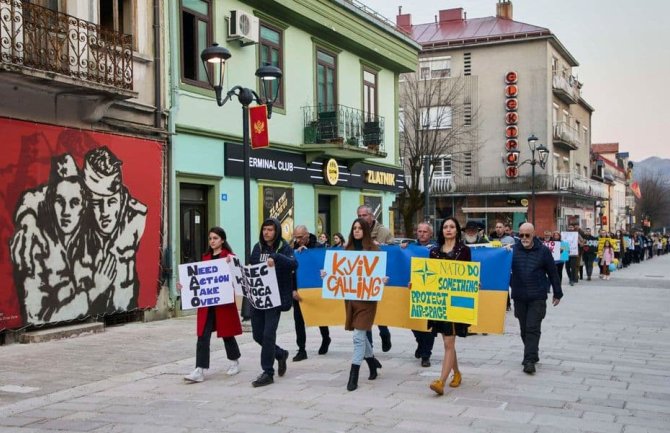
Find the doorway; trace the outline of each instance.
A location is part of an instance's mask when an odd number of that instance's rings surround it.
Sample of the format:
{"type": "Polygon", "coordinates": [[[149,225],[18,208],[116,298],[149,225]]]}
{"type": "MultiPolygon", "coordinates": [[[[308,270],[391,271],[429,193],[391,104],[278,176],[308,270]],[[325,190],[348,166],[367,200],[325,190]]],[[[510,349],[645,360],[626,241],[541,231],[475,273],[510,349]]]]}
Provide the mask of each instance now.
{"type": "Polygon", "coordinates": [[[208,227],[207,196],[208,190],[207,186],[188,184],[180,184],[180,263],[187,263],[200,261],[207,244],[208,227]]]}
{"type": "Polygon", "coordinates": [[[315,230],[315,235],[326,232],[330,238],[335,233],[339,231],[339,224],[337,220],[337,205],[338,195],[318,194],[318,209],[317,220],[315,230]]]}

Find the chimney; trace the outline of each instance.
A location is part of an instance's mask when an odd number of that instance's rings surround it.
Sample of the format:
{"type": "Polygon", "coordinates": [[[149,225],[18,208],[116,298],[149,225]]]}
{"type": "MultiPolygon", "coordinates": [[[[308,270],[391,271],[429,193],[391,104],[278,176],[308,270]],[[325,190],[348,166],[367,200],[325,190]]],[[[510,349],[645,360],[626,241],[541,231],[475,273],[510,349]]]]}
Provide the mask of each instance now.
{"type": "Polygon", "coordinates": [[[409,34],[411,33],[412,26],[411,19],[411,14],[402,14],[402,7],[400,6],[398,10],[398,14],[396,17],[396,26],[402,31],[409,34]]]}
{"type": "Polygon", "coordinates": [[[452,8],[454,9],[439,10],[439,23],[447,22],[452,21],[463,21],[464,19],[463,8],[452,8]]]}
{"type": "Polygon", "coordinates": [[[497,18],[512,20],[513,18],[513,8],[511,0],[499,0],[496,6],[496,14],[497,18]]]}

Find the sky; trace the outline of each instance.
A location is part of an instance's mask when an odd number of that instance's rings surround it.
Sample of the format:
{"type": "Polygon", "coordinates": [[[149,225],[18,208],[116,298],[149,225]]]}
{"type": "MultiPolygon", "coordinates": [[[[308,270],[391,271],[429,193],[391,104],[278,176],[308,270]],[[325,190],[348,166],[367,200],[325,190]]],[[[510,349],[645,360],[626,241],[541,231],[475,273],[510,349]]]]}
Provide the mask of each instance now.
{"type": "MultiPolygon", "coordinates": [[[[670,159],[670,135],[664,125],[670,125],[670,23],[670,0],[640,0],[634,1],[606,0],[512,0],[514,20],[550,29],[581,65],[572,70],[583,84],[582,96],[595,110],[592,119],[592,143],[620,142],[620,152],[629,152],[632,161],[640,161],[653,156],[670,159]]],[[[404,14],[412,14],[412,24],[433,23],[440,9],[463,7],[469,19],[496,15],[496,0],[358,0],[394,22],[400,5],[404,14]]]]}

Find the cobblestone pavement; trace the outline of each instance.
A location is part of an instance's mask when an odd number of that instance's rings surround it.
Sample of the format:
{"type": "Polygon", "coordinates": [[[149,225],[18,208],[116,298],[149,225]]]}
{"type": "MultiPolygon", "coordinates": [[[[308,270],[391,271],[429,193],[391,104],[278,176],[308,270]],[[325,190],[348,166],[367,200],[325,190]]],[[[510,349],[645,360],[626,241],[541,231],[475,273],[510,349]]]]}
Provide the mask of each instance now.
{"type": "MultiPolygon", "coordinates": [[[[460,388],[450,389],[438,398],[427,386],[438,375],[443,349],[437,343],[431,368],[422,368],[414,357],[415,344],[410,330],[392,329],[393,347],[389,353],[376,353],[383,365],[377,381],[367,381],[367,367],[363,365],[358,391],[346,392],[351,352],[351,333],[331,327],[333,341],[328,355],[316,355],[320,339],[317,329],[308,329],[308,360],[288,363],[288,373],[269,387],[255,389],[249,384],[260,372],[258,347],[247,332],[239,340],[242,352],[241,373],[232,377],[225,376],[226,361],[221,341],[213,341],[212,365],[204,383],[187,385],[181,377],[193,368],[195,347],[194,317],[110,327],[103,333],[44,343],[0,346],[0,432],[15,432],[235,432],[384,432],[393,431],[488,432],[610,432],[625,433],[670,432],[670,256],[662,256],[614,273],[610,281],[582,281],[573,287],[566,286],[563,302],[556,308],[549,307],[544,324],[537,375],[529,376],[521,371],[522,346],[514,316],[508,312],[505,335],[471,336],[456,343],[464,382],[460,388]]],[[[295,354],[292,314],[284,314],[278,339],[280,344],[295,354]]]]}

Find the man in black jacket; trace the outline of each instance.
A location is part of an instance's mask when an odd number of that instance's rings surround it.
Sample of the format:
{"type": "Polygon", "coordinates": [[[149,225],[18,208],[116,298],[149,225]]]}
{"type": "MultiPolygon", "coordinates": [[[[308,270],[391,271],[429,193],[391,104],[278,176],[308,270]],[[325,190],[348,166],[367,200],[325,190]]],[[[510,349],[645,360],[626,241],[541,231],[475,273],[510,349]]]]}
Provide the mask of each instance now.
{"type": "Polygon", "coordinates": [[[514,305],[514,313],[520,323],[520,333],[524,345],[523,372],[530,374],[536,373],[535,363],[539,362],[539,343],[541,332],[541,323],[546,313],[546,303],[549,285],[553,288],[553,297],[552,304],[557,307],[563,295],[556,267],[551,252],[540,240],[535,238],[535,230],[533,224],[525,223],[520,227],[519,234],[520,242],[514,245],[513,249],[512,272],[510,283],[514,305]]]}
{"type": "Polygon", "coordinates": [[[293,250],[281,237],[281,226],[278,220],[274,218],[267,218],[262,225],[258,243],[254,246],[250,258],[250,264],[266,263],[270,267],[275,267],[280,296],[281,305],[267,309],[258,309],[251,305],[251,319],[253,339],[261,346],[261,365],[263,372],[257,379],[252,382],[252,386],[257,387],[265,386],[273,383],[274,369],[274,360],[278,361],[278,376],[283,376],[287,370],[286,361],[289,355],[288,351],[276,345],[276,335],[281,313],[290,309],[292,305],[293,273],[297,268],[297,262],[294,256],[293,250]]]}
{"type": "MultiPolygon", "coordinates": [[[[293,309],[294,323],[296,335],[296,342],[298,346],[298,353],[291,359],[295,362],[307,359],[306,346],[306,331],[305,324],[300,305],[301,298],[297,290],[296,276],[294,271],[293,309]]],[[[295,253],[299,254],[306,249],[322,248],[326,245],[319,244],[315,235],[310,233],[305,225],[299,225],[294,228],[293,235],[295,240],[292,247],[295,253]]],[[[318,351],[320,355],[327,354],[331,340],[329,333],[329,328],[326,326],[320,326],[319,328],[322,339],[321,345],[318,351]]]]}

